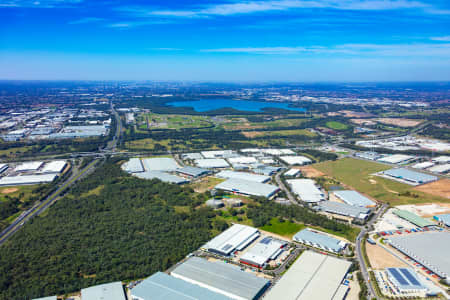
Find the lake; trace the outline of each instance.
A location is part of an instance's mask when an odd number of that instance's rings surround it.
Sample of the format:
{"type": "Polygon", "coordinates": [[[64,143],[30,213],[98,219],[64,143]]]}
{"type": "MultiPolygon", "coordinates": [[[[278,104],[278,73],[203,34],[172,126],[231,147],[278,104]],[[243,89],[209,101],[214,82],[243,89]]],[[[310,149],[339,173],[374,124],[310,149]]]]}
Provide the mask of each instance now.
{"type": "Polygon", "coordinates": [[[275,108],[288,110],[302,112],[306,110],[303,108],[295,107],[291,107],[288,103],[274,102],[265,102],[253,101],[241,100],[219,99],[203,99],[201,100],[185,101],[181,101],[171,102],[167,103],[168,106],[179,107],[191,107],[197,112],[202,112],[216,110],[224,108],[232,108],[241,111],[260,112],[264,110],[264,108],[275,108]]]}

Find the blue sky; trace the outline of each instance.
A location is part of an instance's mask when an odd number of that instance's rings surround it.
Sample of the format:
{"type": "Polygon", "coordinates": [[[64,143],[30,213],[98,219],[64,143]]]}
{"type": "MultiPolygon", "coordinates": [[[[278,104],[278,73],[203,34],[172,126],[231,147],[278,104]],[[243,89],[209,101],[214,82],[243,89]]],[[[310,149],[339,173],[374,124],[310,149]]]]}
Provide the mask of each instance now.
{"type": "Polygon", "coordinates": [[[187,1],[57,0],[0,0],[0,79],[100,79],[252,81],[397,81],[450,80],[450,0],[271,0],[249,1],[233,0],[187,1]]]}

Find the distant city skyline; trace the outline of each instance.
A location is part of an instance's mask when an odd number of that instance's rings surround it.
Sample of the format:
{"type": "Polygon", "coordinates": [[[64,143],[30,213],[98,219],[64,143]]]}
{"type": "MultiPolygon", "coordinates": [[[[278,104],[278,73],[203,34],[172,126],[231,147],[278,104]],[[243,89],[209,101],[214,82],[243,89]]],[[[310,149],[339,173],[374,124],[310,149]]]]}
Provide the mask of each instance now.
{"type": "Polygon", "coordinates": [[[23,0],[0,0],[0,79],[47,80],[154,80],[235,81],[369,82],[374,81],[450,81],[450,2],[445,0],[278,0],[245,1],[239,0],[134,1],[46,0],[35,1],[23,0]]]}

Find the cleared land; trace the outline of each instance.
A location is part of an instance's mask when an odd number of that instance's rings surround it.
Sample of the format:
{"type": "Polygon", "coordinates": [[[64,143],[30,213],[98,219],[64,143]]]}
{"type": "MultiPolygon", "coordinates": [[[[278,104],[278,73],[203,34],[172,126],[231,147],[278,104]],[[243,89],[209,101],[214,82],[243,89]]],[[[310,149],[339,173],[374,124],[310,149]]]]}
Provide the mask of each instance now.
{"type": "Polygon", "coordinates": [[[319,177],[324,175],[326,174],[310,166],[304,166],[302,167],[298,167],[301,171],[304,176],[313,178],[315,177],[319,177]]]}
{"type": "Polygon", "coordinates": [[[18,188],[4,188],[6,189],[2,189],[1,192],[3,194],[10,194],[15,192],[18,191],[18,188]]]}
{"type": "Polygon", "coordinates": [[[262,122],[250,122],[247,118],[241,117],[235,117],[233,118],[228,118],[222,126],[226,130],[237,130],[260,129],[264,129],[280,127],[287,127],[298,126],[307,120],[305,118],[293,119],[281,119],[262,122]]]}
{"type": "Polygon", "coordinates": [[[198,128],[210,126],[212,124],[209,117],[202,116],[180,115],[172,115],[156,114],[151,113],[147,114],[143,114],[138,117],[139,129],[171,129],[194,128],[198,128]]]}
{"type": "Polygon", "coordinates": [[[203,193],[213,188],[218,184],[226,180],[224,179],[213,177],[205,177],[191,184],[191,186],[194,190],[194,191],[199,193],[203,193]]]}
{"type": "Polygon", "coordinates": [[[241,132],[245,137],[250,138],[257,137],[288,136],[295,136],[299,135],[311,137],[315,137],[317,135],[316,134],[307,130],[303,129],[299,129],[297,130],[289,130],[269,131],[245,131],[241,132]]]}
{"type": "Polygon", "coordinates": [[[450,179],[445,178],[437,181],[422,185],[415,187],[414,190],[424,192],[433,195],[450,199],[450,179]]]}
{"type": "Polygon", "coordinates": [[[407,119],[401,118],[380,118],[375,120],[377,121],[384,124],[392,125],[402,127],[414,127],[422,123],[424,121],[422,120],[407,119]]]}
{"type": "Polygon", "coordinates": [[[437,202],[450,203],[450,199],[432,195],[419,191],[414,190],[414,187],[384,178],[371,175],[377,172],[390,169],[390,167],[378,163],[350,158],[346,158],[336,161],[329,161],[312,165],[312,167],[336,179],[346,186],[366,194],[382,202],[388,202],[392,205],[406,204],[429,203],[437,202]]]}
{"type": "Polygon", "coordinates": [[[378,245],[372,245],[366,242],[366,251],[371,265],[373,269],[384,269],[390,267],[408,267],[407,265],[378,245]]]}

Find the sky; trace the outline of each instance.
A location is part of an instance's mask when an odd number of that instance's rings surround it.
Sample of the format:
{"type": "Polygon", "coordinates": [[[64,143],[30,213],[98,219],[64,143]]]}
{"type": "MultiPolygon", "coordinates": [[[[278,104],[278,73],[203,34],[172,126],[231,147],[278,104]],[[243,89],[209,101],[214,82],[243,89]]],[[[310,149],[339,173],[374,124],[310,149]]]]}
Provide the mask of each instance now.
{"type": "Polygon", "coordinates": [[[288,81],[311,82],[336,81],[450,81],[450,0],[262,0],[258,1],[226,0],[183,0],[124,1],[120,0],[0,0],[0,79],[65,80],[163,80],[210,81],[288,81]]]}

